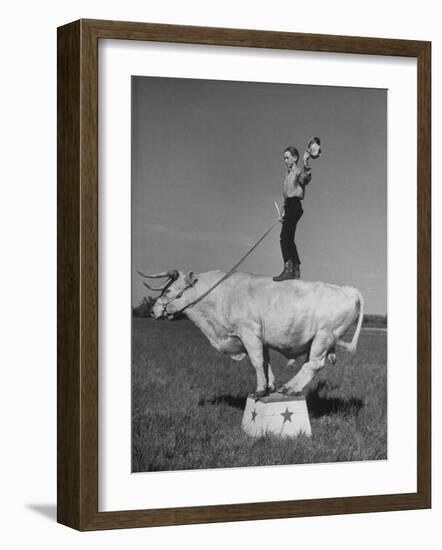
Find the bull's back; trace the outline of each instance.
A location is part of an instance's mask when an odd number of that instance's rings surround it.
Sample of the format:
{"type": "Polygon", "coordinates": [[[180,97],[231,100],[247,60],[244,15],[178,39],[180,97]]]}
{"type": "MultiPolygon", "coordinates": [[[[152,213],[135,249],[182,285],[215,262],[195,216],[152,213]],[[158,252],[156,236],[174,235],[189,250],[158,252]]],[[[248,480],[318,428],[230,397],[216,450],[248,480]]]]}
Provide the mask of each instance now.
{"type": "Polygon", "coordinates": [[[355,289],[333,285],[327,283],[298,280],[275,282],[270,278],[243,273],[236,273],[231,278],[231,301],[230,312],[233,317],[249,322],[253,321],[261,326],[263,340],[270,345],[282,348],[295,344],[302,347],[314,338],[320,329],[343,334],[354,319],[355,289]]]}

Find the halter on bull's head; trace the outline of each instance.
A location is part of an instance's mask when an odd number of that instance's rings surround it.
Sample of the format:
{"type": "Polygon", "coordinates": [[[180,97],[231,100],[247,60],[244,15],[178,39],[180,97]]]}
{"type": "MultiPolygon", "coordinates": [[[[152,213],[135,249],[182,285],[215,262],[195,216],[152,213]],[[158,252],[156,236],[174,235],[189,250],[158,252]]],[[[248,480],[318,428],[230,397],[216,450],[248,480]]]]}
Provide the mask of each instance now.
{"type": "Polygon", "coordinates": [[[157,319],[162,318],[170,319],[183,310],[192,301],[194,297],[192,293],[186,292],[193,287],[198,280],[193,272],[185,273],[176,270],[172,270],[151,274],[144,274],[138,271],[141,276],[145,278],[167,278],[166,282],[159,288],[152,287],[143,280],[144,285],[151,290],[162,292],[156,300],[152,308],[152,316],[157,319]]]}

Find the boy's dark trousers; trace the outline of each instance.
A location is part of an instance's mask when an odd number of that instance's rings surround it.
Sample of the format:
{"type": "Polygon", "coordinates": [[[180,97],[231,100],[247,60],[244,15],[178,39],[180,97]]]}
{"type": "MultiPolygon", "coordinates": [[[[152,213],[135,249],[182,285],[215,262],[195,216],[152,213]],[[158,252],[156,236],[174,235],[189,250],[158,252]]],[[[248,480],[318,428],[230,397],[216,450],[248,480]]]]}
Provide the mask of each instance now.
{"type": "Polygon", "coordinates": [[[295,234],[297,225],[303,213],[302,203],[298,197],[285,198],[284,209],[284,217],[280,237],[280,244],[284,263],[291,259],[294,265],[299,265],[301,263],[295,241],[295,234]]]}

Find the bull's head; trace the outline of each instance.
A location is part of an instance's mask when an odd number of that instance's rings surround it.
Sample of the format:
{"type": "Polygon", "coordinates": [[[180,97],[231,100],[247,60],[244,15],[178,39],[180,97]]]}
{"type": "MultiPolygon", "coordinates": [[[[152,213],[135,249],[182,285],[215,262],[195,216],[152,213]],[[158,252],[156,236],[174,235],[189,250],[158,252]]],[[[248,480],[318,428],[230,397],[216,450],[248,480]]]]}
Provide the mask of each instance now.
{"type": "Polygon", "coordinates": [[[172,318],[195,299],[195,293],[192,291],[193,287],[198,280],[193,272],[185,273],[175,270],[151,274],[144,274],[138,271],[141,276],[145,278],[166,278],[166,282],[158,288],[151,287],[147,282],[143,281],[144,285],[151,290],[158,291],[161,293],[155,302],[152,308],[152,316],[157,319],[162,318],[172,319],[172,318]]]}

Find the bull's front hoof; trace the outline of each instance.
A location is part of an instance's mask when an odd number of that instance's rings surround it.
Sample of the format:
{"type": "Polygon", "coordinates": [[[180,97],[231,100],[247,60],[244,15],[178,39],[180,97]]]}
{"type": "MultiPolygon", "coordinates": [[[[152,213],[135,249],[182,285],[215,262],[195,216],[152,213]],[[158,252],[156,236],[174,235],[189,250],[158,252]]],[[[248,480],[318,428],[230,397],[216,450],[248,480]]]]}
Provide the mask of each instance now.
{"type": "Polygon", "coordinates": [[[266,389],[252,393],[251,396],[254,400],[255,402],[260,400],[262,398],[270,394],[270,392],[269,388],[266,388],[266,389]]]}
{"type": "Polygon", "coordinates": [[[288,395],[289,393],[289,388],[284,385],[277,389],[276,392],[277,393],[284,395],[288,395]]]}

